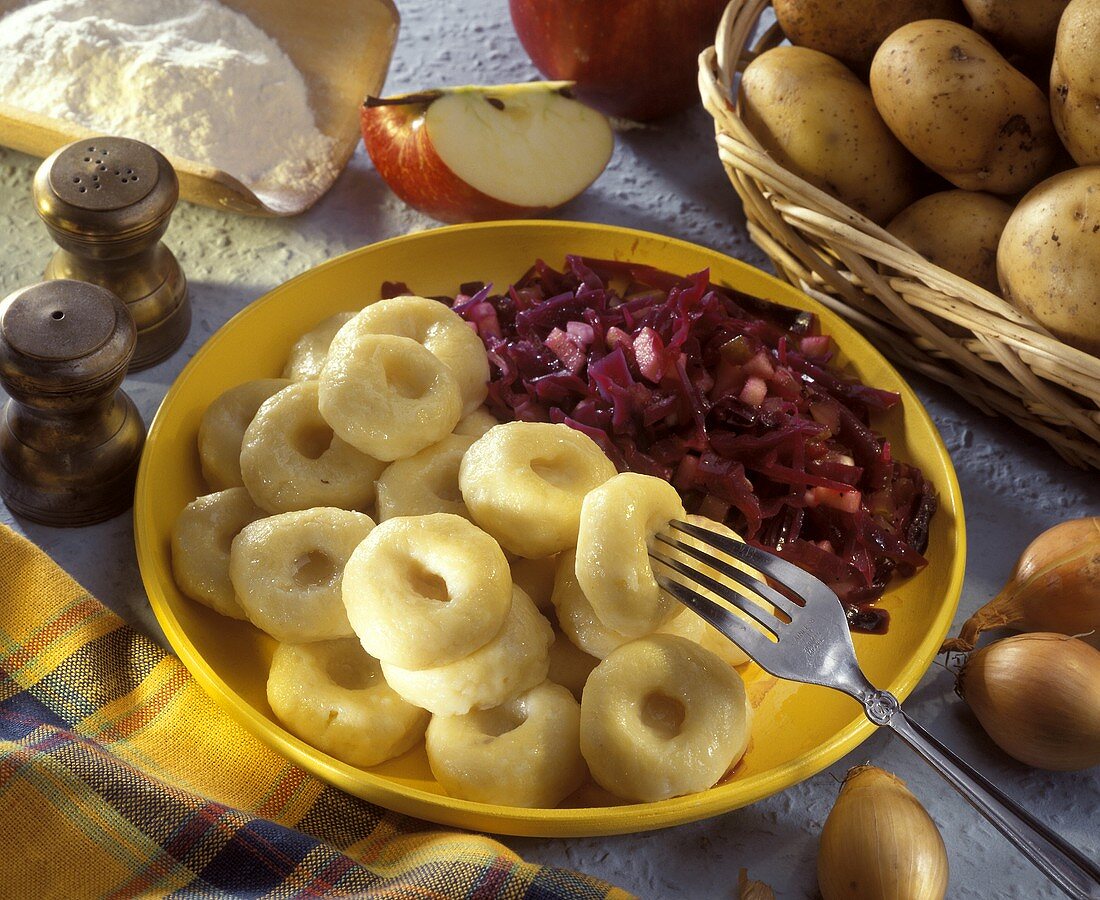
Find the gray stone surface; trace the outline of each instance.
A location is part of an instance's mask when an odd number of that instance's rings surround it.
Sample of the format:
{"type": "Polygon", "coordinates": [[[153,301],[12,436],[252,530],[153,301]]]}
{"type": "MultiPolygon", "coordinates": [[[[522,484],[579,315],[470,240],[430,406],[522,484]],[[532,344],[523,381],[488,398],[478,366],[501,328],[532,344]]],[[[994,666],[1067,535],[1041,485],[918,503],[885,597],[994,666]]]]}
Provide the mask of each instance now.
{"type": "MultiPolygon", "coordinates": [[[[754,806],[694,824],[654,832],[604,838],[504,840],[528,859],[583,869],[648,898],[732,898],[739,868],[773,885],[779,897],[814,897],[816,840],[847,767],[869,760],[903,777],[939,824],[951,855],[951,897],[1060,897],[1019,855],[909,752],[881,733],[826,771],[754,806]]],[[[242,307],[276,285],[325,259],[380,239],[436,225],[404,207],[381,182],[361,148],[331,192],[312,211],[291,220],[248,219],[182,203],[167,237],[191,281],[195,320],[184,349],[159,366],[128,378],[125,386],[149,422],[169,385],[203,341],[242,307]]],[[[932,383],[912,379],[949,447],[963,489],[970,550],[957,625],[998,590],[1020,551],[1039,531],[1067,518],[1100,512],[1098,476],[1071,468],[1039,442],[1004,422],[988,419],[932,383]]],[[[739,206],[713,151],[711,121],[700,108],[648,128],[620,132],[610,168],[590,190],[556,217],[634,226],[688,239],[762,266],[765,259],[746,238],[739,206]]],[[[401,38],[386,89],[392,92],[458,83],[526,81],[536,75],[512,32],[505,0],[472,0],[463,4],[404,0],[401,38]]],[[[1015,763],[990,743],[952,691],[952,673],[934,664],[905,708],[1078,846],[1100,859],[1100,771],[1044,774],[1015,763]]],[[[40,545],[83,584],[135,625],[160,637],[138,574],[129,516],[75,531],[45,528],[13,517],[3,508],[0,518],[40,545]]],[[[52,246],[32,210],[30,186],[37,159],[0,150],[0,232],[3,236],[0,294],[37,280],[52,246]]]]}

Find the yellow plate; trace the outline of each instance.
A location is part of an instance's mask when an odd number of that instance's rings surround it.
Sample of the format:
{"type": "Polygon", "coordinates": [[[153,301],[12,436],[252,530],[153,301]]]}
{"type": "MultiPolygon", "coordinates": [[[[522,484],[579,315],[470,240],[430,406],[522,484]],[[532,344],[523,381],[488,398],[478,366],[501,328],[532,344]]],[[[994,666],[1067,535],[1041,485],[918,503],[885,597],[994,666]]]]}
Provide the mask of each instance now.
{"type": "Polygon", "coordinates": [[[189,502],[204,491],[196,447],[197,428],[204,409],[222,391],[247,379],[277,376],[295,339],[329,314],[373,301],[383,280],[403,281],[421,295],[452,294],[463,281],[487,280],[504,289],[540,257],[559,267],[567,253],[637,261],[685,274],[710,266],[712,280],[817,313],[847,362],[865,383],[901,392],[902,404],[875,424],[890,438],[897,455],[920,466],[939,492],[940,508],[932,522],[926,569],[889,592],[881,604],[892,614],[888,634],[854,638],[860,660],[871,681],[905,698],[928,668],[954,616],[963,578],[965,542],[960,492],[948,453],[919,400],[892,367],[849,325],[793,288],[753,268],[711,250],[658,235],[600,225],[559,222],[504,222],[442,228],[371,245],[332,260],[283,284],[242,311],[207,341],[171,387],[150,429],[138,479],[134,513],[138,560],[152,606],[169,641],[199,682],[232,717],[285,756],[333,785],[394,810],[447,825],[515,835],[568,836],[633,832],[692,821],[749,804],[795,784],[826,767],[866,738],[873,728],[852,699],[827,689],[777,681],[752,667],[746,678],[757,712],[750,750],[728,781],[700,794],[643,804],[623,804],[593,786],[583,788],[564,808],[528,810],[458,800],[445,796],[431,776],[422,747],[372,770],[357,769],[318,752],[279,727],[265,700],[265,681],[272,642],[251,626],[224,618],[179,594],[172,580],[169,537],[174,517],[189,502]]]}

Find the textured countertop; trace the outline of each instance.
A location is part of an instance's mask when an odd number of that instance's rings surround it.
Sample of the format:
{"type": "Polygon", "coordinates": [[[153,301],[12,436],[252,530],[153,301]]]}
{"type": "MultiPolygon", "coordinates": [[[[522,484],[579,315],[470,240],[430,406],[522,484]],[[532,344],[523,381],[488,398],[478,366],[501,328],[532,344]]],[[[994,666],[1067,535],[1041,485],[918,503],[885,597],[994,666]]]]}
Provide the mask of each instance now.
{"type": "MultiPolygon", "coordinates": [[[[951,867],[950,897],[1060,897],[1020,855],[926,767],[888,734],[877,734],[828,770],[765,801],[709,820],[650,833],[591,839],[503,839],[527,859],[586,870],[645,897],[731,898],[742,866],[785,898],[816,897],[815,855],[818,836],[847,768],[868,760],[903,777],[935,819],[946,841],[951,867]]],[[[274,286],[330,257],[374,241],[436,226],[392,195],[360,148],[330,193],[306,214],[289,220],[254,220],[181,203],[166,238],[190,280],[195,319],[185,347],[159,366],[127,378],[125,385],[148,423],[175,376],[206,338],[241,308],[274,286]]],[[[989,419],[933,383],[911,379],[951,451],[964,496],[969,546],[966,580],[955,626],[998,591],[1023,547],[1040,531],[1070,517],[1100,514],[1100,477],[1069,467],[1044,445],[1006,422],[989,419]]],[[[621,131],[609,169],[587,193],[556,214],[558,218],[611,223],[667,233],[766,267],[764,256],[747,240],[738,201],[713,152],[711,119],[699,108],[650,127],[621,131]]],[[[401,35],[387,85],[388,93],[451,84],[521,82],[536,76],[511,28],[506,0],[471,0],[463,4],[401,0],[401,35]]],[[[1095,860],[1100,858],[1100,767],[1082,774],[1032,771],[1005,756],[986,738],[953,690],[953,675],[935,664],[906,703],[906,710],[1095,860]]],[[[41,546],[85,586],[135,625],[162,640],[138,575],[129,515],[79,530],[52,529],[17,519],[0,507],[0,518],[41,546]]],[[[39,160],[0,149],[0,234],[4,234],[0,286],[3,295],[38,279],[53,248],[31,205],[31,180],[39,160]]]]}

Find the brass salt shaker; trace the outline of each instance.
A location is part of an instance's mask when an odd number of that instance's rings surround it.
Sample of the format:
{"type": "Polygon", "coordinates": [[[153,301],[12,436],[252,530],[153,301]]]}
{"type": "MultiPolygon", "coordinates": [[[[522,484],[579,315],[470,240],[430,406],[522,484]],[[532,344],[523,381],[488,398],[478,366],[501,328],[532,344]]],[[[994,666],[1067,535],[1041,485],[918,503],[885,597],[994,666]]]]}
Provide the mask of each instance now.
{"type": "Polygon", "coordinates": [[[136,343],[136,329],[125,304],[108,290],[85,282],[54,279],[15,291],[0,303],[0,382],[10,395],[0,422],[0,495],[14,513],[40,523],[57,526],[80,526],[103,520],[125,511],[132,503],[135,480],[146,430],[135,404],[120,388],[136,343]]]}
{"type": "Polygon", "coordinates": [[[174,255],[161,240],[180,193],[175,170],[162,154],[140,141],[117,137],[97,137],[75,142],[56,151],[42,163],[35,176],[33,190],[37,210],[58,247],[45,272],[45,279],[73,279],[101,285],[124,300],[137,327],[137,346],[129,368],[135,372],[165,359],[180,346],[190,329],[191,311],[186,279],[174,255]]]}

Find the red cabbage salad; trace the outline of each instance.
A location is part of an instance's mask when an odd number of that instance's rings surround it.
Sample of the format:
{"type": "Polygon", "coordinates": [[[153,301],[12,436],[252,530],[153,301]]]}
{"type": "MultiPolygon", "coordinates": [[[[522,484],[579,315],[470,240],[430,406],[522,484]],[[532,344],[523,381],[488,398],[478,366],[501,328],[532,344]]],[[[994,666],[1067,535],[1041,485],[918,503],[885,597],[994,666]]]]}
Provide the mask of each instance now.
{"type": "MultiPolygon", "coordinates": [[[[499,419],[564,423],[594,438],[619,469],[663,477],[678,489],[688,510],[726,523],[753,544],[773,551],[826,581],[844,601],[853,627],[874,630],[883,622],[869,605],[879,598],[893,575],[908,576],[924,566],[929,523],[937,504],[935,491],[918,468],[894,457],[889,442],[870,427],[871,416],[896,407],[900,395],[864,385],[832,366],[833,340],[819,332],[815,315],[711,283],[707,270],[683,277],[634,263],[569,256],[560,272],[540,260],[506,292],[493,294],[491,285],[465,284],[449,304],[479,332],[492,367],[488,406],[499,419]]],[[[386,284],[385,295],[405,292],[404,285],[386,284]]]]}

